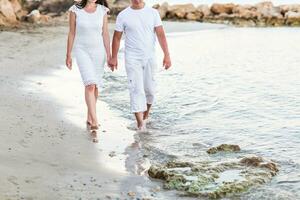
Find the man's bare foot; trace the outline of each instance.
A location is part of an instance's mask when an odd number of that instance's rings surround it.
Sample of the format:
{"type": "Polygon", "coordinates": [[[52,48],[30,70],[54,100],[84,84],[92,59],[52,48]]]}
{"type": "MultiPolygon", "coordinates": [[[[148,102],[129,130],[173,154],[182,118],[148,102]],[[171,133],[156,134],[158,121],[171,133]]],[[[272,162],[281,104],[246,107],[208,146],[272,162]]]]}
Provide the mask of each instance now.
{"type": "Polygon", "coordinates": [[[145,125],[149,123],[150,119],[148,118],[147,118],[143,120],[143,122],[145,125]]]}
{"type": "Polygon", "coordinates": [[[146,125],[143,121],[142,125],[137,127],[137,132],[140,133],[147,133],[148,131],[146,127],[146,125]]]}

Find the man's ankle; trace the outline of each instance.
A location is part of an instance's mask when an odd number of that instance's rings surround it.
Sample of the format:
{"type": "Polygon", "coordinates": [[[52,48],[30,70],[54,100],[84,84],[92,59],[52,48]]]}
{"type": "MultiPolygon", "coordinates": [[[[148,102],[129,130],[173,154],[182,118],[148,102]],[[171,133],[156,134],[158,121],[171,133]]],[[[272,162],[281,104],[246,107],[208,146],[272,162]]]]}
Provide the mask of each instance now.
{"type": "Polygon", "coordinates": [[[137,127],[139,129],[143,127],[143,123],[139,124],[138,122],[137,127]]]}
{"type": "Polygon", "coordinates": [[[148,118],[149,113],[147,111],[145,112],[144,112],[143,116],[143,120],[149,119],[148,118]]]}

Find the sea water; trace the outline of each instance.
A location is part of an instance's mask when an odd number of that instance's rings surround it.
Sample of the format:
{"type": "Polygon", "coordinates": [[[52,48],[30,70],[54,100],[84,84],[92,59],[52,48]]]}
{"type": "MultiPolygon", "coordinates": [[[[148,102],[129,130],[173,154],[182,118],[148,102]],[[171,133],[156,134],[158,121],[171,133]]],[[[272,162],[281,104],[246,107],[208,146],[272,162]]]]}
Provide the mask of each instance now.
{"type": "MultiPolygon", "coordinates": [[[[300,28],[238,28],[221,26],[214,28],[207,27],[199,31],[168,33],[169,48],[173,64],[172,69],[166,71],[162,69],[162,53],[158,47],[157,51],[159,64],[156,76],[157,86],[157,95],[150,121],[148,125],[150,132],[139,136],[140,142],[143,146],[142,150],[152,164],[174,159],[194,161],[215,160],[207,155],[206,150],[210,147],[225,143],[240,145],[244,154],[254,154],[275,161],[280,167],[280,172],[271,182],[255,190],[242,194],[242,199],[300,199],[300,53],[300,28]]],[[[134,120],[132,115],[129,111],[129,97],[123,59],[124,47],[120,50],[119,70],[115,73],[105,73],[105,87],[103,99],[114,109],[121,111],[124,117],[132,120],[134,127],[134,120]]],[[[180,29],[182,23],[172,23],[180,29]]],[[[200,27],[204,25],[196,23],[200,27]]]]}

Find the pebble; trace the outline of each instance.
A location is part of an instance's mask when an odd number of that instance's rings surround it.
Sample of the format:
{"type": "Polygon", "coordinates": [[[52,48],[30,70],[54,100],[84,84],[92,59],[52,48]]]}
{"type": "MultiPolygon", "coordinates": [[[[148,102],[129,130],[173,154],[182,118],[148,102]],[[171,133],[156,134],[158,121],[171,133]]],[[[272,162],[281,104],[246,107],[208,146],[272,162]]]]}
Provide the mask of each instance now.
{"type": "Polygon", "coordinates": [[[134,192],[130,192],[132,191],[128,192],[128,196],[133,197],[137,194],[134,192]]]}
{"type": "Polygon", "coordinates": [[[158,192],[162,189],[158,186],[154,188],[153,187],[151,191],[154,192],[158,192]]]}
{"type": "Polygon", "coordinates": [[[117,152],[113,151],[109,153],[110,158],[111,157],[115,157],[116,155],[116,153],[117,152]]]}

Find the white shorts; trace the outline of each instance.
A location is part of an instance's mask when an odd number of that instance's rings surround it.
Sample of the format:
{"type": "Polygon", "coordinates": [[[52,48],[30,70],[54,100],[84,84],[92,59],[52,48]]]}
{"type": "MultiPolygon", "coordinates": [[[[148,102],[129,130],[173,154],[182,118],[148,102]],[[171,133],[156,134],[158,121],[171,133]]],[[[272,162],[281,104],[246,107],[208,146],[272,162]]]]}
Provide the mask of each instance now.
{"type": "Polygon", "coordinates": [[[147,110],[147,104],[153,104],[156,85],[155,78],[155,71],[157,66],[155,58],[145,59],[147,60],[132,58],[125,58],[125,65],[128,79],[128,83],[130,94],[131,112],[135,113],[139,112],[143,112],[147,110]]]}

